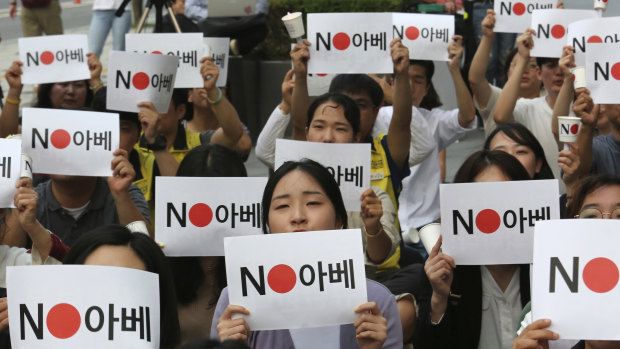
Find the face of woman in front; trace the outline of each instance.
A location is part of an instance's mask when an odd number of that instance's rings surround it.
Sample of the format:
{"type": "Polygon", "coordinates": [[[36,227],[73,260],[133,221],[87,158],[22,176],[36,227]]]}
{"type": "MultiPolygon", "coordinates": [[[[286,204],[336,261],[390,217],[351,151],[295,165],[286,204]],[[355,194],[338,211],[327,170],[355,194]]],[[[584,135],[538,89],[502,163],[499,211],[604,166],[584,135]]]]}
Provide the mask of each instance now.
{"type": "Polygon", "coordinates": [[[579,216],[581,218],[587,218],[620,219],[620,186],[616,185],[612,186],[605,186],[597,189],[586,196],[582,205],[579,216]]]}
{"type": "Polygon", "coordinates": [[[542,160],[537,158],[534,152],[530,147],[518,143],[508,136],[503,132],[498,132],[492,139],[489,145],[490,150],[499,150],[508,153],[518,159],[519,161],[527,171],[530,178],[534,178],[535,174],[541,171],[542,164],[542,160]]]}
{"type": "Polygon", "coordinates": [[[110,266],[123,267],[137,269],[146,271],[146,265],[138,255],[128,246],[106,245],[102,245],[96,249],[88,256],[84,262],[84,265],[93,265],[110,266]]]}
{"type": "Polygon", "coordinates": [[[55,83],[50,90],[50,100],[53,108],[58,108],[62,107],[69,108],[84,107],[86,103],[86,99],[88,86],[85,81],[74,81],[68,82],[55,83]]]}
{"type": "Polygon", "coordinates": [[[300,170],[293,170],[284,176],[277,184],[274,189],[268,215],[268,223],[271,233],[282,233],[300,231],[309,231],[339,229],[342,224],[336,216],[335,208],[319,183],[310,175],[300,170]]]}
{"type": "Polygon", "coordinates": [[[510,181],[511,179],[503,172],[501,168],[495,165],[491,165],[486,167],[483,171],[476,176],[473,181],[476,182],[491,182],[510,181]]]}

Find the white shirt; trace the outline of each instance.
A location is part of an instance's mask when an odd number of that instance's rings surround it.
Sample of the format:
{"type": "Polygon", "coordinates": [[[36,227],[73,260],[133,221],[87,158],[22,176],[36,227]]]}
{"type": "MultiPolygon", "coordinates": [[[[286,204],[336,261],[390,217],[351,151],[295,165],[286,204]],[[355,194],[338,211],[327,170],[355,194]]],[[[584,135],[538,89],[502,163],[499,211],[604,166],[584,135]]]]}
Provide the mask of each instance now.
{"type": "Polygon", "coordinates": [[[6,288],[6,267],[11,266],[42,265],[40,264],[50,265],[63,264],[51,256],[49,256],[46,260],[42,260],[39,252],[34,244],[31,253],[28,253],[26,248],[12,247],[4,245],[0,245],[0,287],[6,288]]]}
{"type": "Polygon", "coordinates": [[[514,273],[512,278],[504,293],[499,287],[486,266],[481,266],[482,286],[482,310],[480,340],[478,345],[478,349],[508,349],[512,348],[512,343],[516,336],[516,329],[518,325],[522,308],[520,296],[520,273],[517,268],[514,273]]]}
{"type": "MultiPolygon", "coordinates": [[[[459,109],[445,110],[437,108],[430,110],[413,108],[419,110],[427,122],[434,145],[431,154],[417,165],[411,167],[411,174],[403,180],[403,189],[399,197],[399,222],[403,231],[419,227],[435,220],[440,214],[439,199],[440,167],[438,153],[464,136],[467,131],[475,129],[476,125],[475,117],[467,128],[461,127],[458,121],[459,109]]],[[[391,118],[388,114],[379,113],[373,129],[373,136],[379,133],[387,132],[391,118]]]]}
{"type": "Polygon", "coordinates": [[[276,139],[284,138],[285,133],[290,121],[291,117],[290,113],[284,114],[278,105],[273,111],[260,133],[256,142],[255,153],[258,159],[270,169],[274,169],[275,157],[275,151],[276,139]]]}

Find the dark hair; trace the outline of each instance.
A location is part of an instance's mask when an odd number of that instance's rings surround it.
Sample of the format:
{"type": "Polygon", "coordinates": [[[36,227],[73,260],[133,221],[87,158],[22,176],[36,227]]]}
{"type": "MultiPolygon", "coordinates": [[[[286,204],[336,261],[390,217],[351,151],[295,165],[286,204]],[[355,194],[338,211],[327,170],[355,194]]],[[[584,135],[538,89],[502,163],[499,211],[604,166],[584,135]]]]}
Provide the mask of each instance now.
{"type": "Polygon", "coordinates": [[[336,217],[340,219],[344,229],[348,228],[348,223],[347,212],[345,208],[343,199],[338,185],[334,179],[333,175],[324,167],[319,163],[309,159],[303,159],[300,161],[287,161],[279,167],[269,179],[265,187],[262,200],[262,208],[263,230],[264,234],[269,234],[268,223],[269,211],[274,191],[276,186],[283,177],[294,170],[299,170],[313,177],[319,184],[331,202],[335,209],[336,217]]]}
{"type": "Polygon", "coordinates": [[[137,126],[139,131],[141,129],[141,125],[139,120],[138,113],[127,112],[123,111],[115,111],[107,109],[106,103],[107,101],[107,88],[101,88],[94,94],[91,105],[93,110],[99,112],[103,112],[118,113],[120,120],[128,121],[133,123],[137,126]]]}
{"type": "Polygon", "coordinates": [[[490,144],[492,140],[499,132],[503,132],[508,137],[521,145],[527,146],[534,152],[536,160],[542,161],[542,165],[540,171],[534,175],[533,179],[553,179],[555,178],[546,158],[543,148],[532,132],[523,125],[518,123],[508,123],[504,124],[500,124],[490,133],[485,142],[483,148],[486,150],[490,150],[490,144]]]}
{"type": "Polygon", "coordinates": [[[178,349],[249,349],[248,345],[242,341],[232,340],[227,340],[220,342],[214,339],[200,339],[198,340],[194,340],[183,345],[178,349]]]}
{"type": "Polygon", "coordinates": [[[474,182],[475,177],[481,173],[487,168],[491,166],[498,166],[502,171],[511,181],[524,180],[530,180],[529,176],[526,170],[516,158],[505,152],[499,151],[482,150],[474,153],[466,159],[457,172],[454,178],[454,183],[469,183],[474,182]]]}
{"type": "MultiPolygon", "coordinates": [[[[56,83],[47,83],[45,84],[39,84],[37,92],[37,101],[34,106],[38,108],[54,108],[50,99],[50,95],[52,88],[56,83]]],[[[89,80],[82,80],[86,85],[86,91],[87,89],[85,103],[83,107],[90,107],[92,102],[93,96],[93,91],[89,87],[89,80]]]]}
{"type": "Polygon", "coordinates": [[[356,103],[349,97],[343,94],[335,92],[329,92],[322,95],[315,99],[309,106],[306,125],[309,128],[315,113],[319,106],[327,102],[333,102],[344,108],[344,116],[351,126],[353,130],[354,137],[360,132],[360,112],[356,103]]]}
{"type": "Polygon", "coordinates": [[[172,95],[171,100],[175,109],[182,105],[185,105],[185,113],[182,119],[188,120],[193,118],[193,103],[188,102],[188,98],[190,89],[186,88],[174,88],[172,95]]]}
{"type": "Polygon", "coordinates": [[[434,62],[429,60],[410,60],[409,62],[410,66],[416,65],[421,67],[424,68],[425,74],[426,83],[429,84],[432,82],[432,77],[433,79],[435,69],[434,62]]]}
{"type": "Polygon", "coordinates": [[[600,174],[598,175],[591,175],[580,181],[580,186],[574,193],[572,200],[570,200],[567,206],[566,217],[568,218],[572,218],[579,213],[587,196],[599,188],[610,186],[620,186],[620,176],[616,176],[609,174],[600,174]]]}
{"type": "Polygon", "coordinates": [[[426,82],[428,86],[428,90],[426,94],[420,103],[420,107],[430,110],[439,107],[443,105],[437,92],[432,82],[432,78],[434,74],[435,67],[433,61],[425,60],[410,60],[410,66],[416,65],[424,69],[424,74],[426,82]]]}
{"type": "MultiPolygon", "coordinates": [[[[186,155],[179,165],[176,176],[181,177],[247,177],[247,173],[242,160],[237,153],[224,146],[212,144],[205,144],[192,149],[186,155]]],[[[201,265],[201,257],[168,257],[173,274],[177,300],[180,304],[187,305],[196,300],[200,286],[204,283],[206,274],[201,265]]],[[[224,257],[217,257],[215,268],[216,291],[214,292],[217,296],[209,302],[210,306],[216,304],[221,291],[227,284],[225,265],[224,257]]]]}
{"type": "Polygon", "coordinates": [[[545,57],[537,57],[536,60],[538,66],[542,69],[543,65],[550,63],[554,65],[552,66],[557,66],[559,62],[559,58],[545,57]]]}
{"type": "Polygon", "coordinates": [[[329,93],[337,92],[335,93],[366,93],[371,99],[374,106],[376,107],[382,104],[384,96],[381,86],[374,80],[366,74],[339,74],[330,82],[329,93]]]}
{"type": "Polygon", "coordinates": [[[518,52],[518,48],[515,47],[510,50],[507,55],[505,61],[503,68],[503,70],[506,81],[508,80],[508,74],[511,64],[511,63],[515,56],[518,52]]]}
{"type": "Polygon", "coordinates": [[[105,245],[118,246],[129,246],[145,264],[147,271],[159,274],[160,312],[160,348],[169,349],[175,348],[180,342],[180,330],[178,318],[175,293],[171,271],[167,261],[159,246],[149,236],[142,233],[136,233],[121,225],[108,225],[99,227],[84,234],[74,243],[64,260],[64,264],[84,264],[85,260],[98,248],[105,245]]]}

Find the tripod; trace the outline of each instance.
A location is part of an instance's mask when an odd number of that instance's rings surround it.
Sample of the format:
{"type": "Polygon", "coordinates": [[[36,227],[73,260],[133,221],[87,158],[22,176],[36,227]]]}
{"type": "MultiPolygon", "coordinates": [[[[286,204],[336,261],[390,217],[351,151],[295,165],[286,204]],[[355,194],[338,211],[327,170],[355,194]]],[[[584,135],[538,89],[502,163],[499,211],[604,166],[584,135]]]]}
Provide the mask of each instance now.
{"type": "MultiPolygon", "coordinates": [[[[156,15],[155,32],[162,32],[163,18],[163,10],[164,6],[165,6],[177,33],[181,33],[181,31],[175,16],[172,10],[171,0],[149,0],[147,3],[146,9],[143,14],[139,21],[136,32],[141,33],[145,22],[148,15],[154,5],[156,10],[156,15]]],[[[119,17],[123,14],[127,5],[131,0],[124,0],[115,13],[116,16],[119,17]]]]}

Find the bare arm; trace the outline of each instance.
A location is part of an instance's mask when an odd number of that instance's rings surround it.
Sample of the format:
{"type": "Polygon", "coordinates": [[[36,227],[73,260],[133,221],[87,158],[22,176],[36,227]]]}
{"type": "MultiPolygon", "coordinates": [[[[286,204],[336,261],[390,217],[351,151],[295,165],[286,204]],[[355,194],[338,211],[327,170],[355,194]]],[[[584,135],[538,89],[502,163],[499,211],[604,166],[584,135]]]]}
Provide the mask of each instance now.
{"type": "Polygon", "coordinates": [[[19,227],[15,227],[18,231],[22,230],[28,234],[32,240],[34,246],[38,251],[42,260],[47,259],[52,248],[53,243],[49,231],[40,224],[36,217],[38,196],[32,187],[32,180],[28,178],[20,179],[16,186],[18,189],[14,197],[14,204],[16,208],[14,212],[19,223],[19,227]]]}
{"type": "Polygon", "coordinates": [[[494,119],[496,123],[503,123],[514,122],[513,112],[518,98],[520,86],[521,77],[529,62],[530,56],[530,50],[532,49],[533,45],[532,35],[536,33],[532,29],[528,29],[525,33],[519,36],[517,40],[518,50],[518,54],[516,58],[516,66],[504,87],[498,99],[494,113],[494,119]]]}
{"type": "Polygon", "coordinates": [[[573,109],[576,115],[582,119],[582,125],[579,131],[577,142],[577,146],[580,154],[580,165],[578,171],[579,176],[582,177],[587,175],[591,172],[592,162],[592,144],[595,132],[599,109],[598,105],[594,105],[592,98],[589,95],[589,91],[581,93],[573,105],[573,109]]]}
{"type": "Polygon", "coordinates": [[[460,61],[463,53],[462,36],[458,35],[455,35],[449,47],[449,58],[452,60],[447,64],[452,77],[456,93],[458,109],[459,109],[458,120],[460,126],[464,128],[468,127],[475,118],[475,109],[473,103],[472,97],[463,79],[460,69],[460,61]]]}
{"type": "Polygon", "coordinates": [[[381,219],[384,213],[382,207],[382,201],[370,187],[361,195],[361,216],[364,222],[366,238],[366,253],[370,261],[376,264],[384,262],[392,249],[392,240],[387,234],[382,224],[381,219]]]}
{"type": "Polygon", "coordinates": [[[559,140],[559,135],[558,116],[568,116],[570,111],[570,104],[574,97],[574,91],[572,74],[569,69],[575,66],[574,60],[573,47],[571,46],[565,46],[563,49],[563,55],[559,61],[559,65],[564,76],[564,82],[554,105],[552,120],[552,131],[558,146],[562,146],[559,140]]]}
{"type": "Polygon", "coordinates": [[[483,35],[473,58],[470,68],[468,77],[474,98],[478,106],[482,109],[486,108],[490,98],[491,90],[488,80],[485,78],[492,46],[495,34],[493,30],[495,22],[495,13],[493,10],[489,9],[486,16],[482,22],[482,29],[483,35]]]}
{"type": "Polygon", "coordinates": [[[14,61],[7,71],[6,74],[6,78],[9,85],[9,90],[7,94],[5,103],[0,116],[0,138],[4,138],[12,134],[16,134],[18,131],[18,126],[19,106],[20,98],[23,87],[21,80],[22,71],[21,67],[23,64],[19,61],[14,61]]]}
{"type": "Polygon", "coordinates": [[[292,97],[291,114],[293,125],[293,133],[292,138],[295,140],[306,140],[305,131],[307,119],[307,114],[310,103],[307,82],[307,64],[310,57],[308,46],[310,46],[310,42],[304,39],[304,44],[297,43],[290,54],[293,64],[294,73],[295,79],[292,97]]]}
{"type": "Polygon", "coordinates": [[[408,154],[411,137],[410,130],[409,130],[412,117],[412,102],[411,89],[408,76],[409,62],[409,51],[402,43],[400,39],[394,39],[391,43],[391,53],[394,66],[394,95],[393,116],[389,128],[387,139],[388,147],[392,158],[398,167],[408,166],[408,154]]]}

